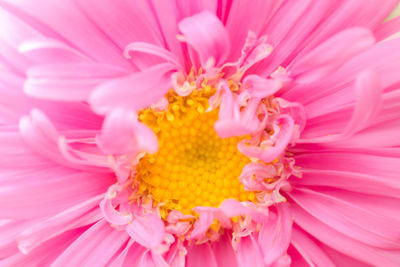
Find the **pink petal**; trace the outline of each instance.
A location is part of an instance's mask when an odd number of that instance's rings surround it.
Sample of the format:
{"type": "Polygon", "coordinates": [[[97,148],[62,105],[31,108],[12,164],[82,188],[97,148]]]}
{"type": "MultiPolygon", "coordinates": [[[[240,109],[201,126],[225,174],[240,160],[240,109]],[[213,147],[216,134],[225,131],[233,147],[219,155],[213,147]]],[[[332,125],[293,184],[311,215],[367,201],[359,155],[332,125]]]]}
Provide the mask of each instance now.
{"type": "Polygon", "coordinates": [[[293,88],[283,95],[285,99],[302,103],[307,107],[310,103],[322,100],[326,100],[324,102],[316,103],[317,107],[320,111],[325,111],[325,107],[340,106],[350,103],[354,100],[354,96],[353,91],[349,90],[358,74],[366,69],[374,71],[378,74],[382,88],[386,88],[394,85],[399,82],[399,77],[395,70],[398,68],[400,60],[400,52],[396,49],[399,45],[400,39],[394,39],[385,42],[381,42],[376,44],[362,53],[350,59],[341,67],[335,72],[325,78],[306,85],[298,85],[293,88]],[[337,92],[338,96],[335,95],[337,92]]]}
{"type": "Polygon", "coordinates": [[[123,231],[116,230],[103,220],[95,224],[86,231],[65,250],[52,264],[54,266],[103,266],[115,255],[130,237],[123,231]]]}
{"type": "Polygon", "coordinates": [[[276,158],[280,156],[286,148],[292,138],[294,129],[294,124],[293,120],[290,116],[286,115],[281,115],[276,121],[281,127],[278,139],[276,143],[273,147],[262,148],[255,146],[250,146],[242,142],[238,143],[238,150],[246,156],[251,157],[257,158],[267,163],[272,161],[276,158]]]}
{"type": "Polygon", "coordinates": [[[180,62],[186,62],[185,69],[190,72],[191,65],[189,60],[188,62],[188,56],[183,49],[183,45],[177,38],[178,33],[179,35],[178,24],[182,18],[179,13],[177,5],[172,5],[164,1],[152,1],[151,5],[152,7],[152,11],[156,18],[158,25],[156,26],[160,29],[164,41],[164,45],[175,55],[180,59],[180,62]]]}
{"type": "Polygon", "coordinates": [[[389,250],[383,250],[358,242],[353,239],[346,236],[341,233],[334,230],[325,224],[322,223],[296,205],[294,205],[290,208],[293,212],[295,222],[307,232],[322,242],[325,243],[336,250],[342,253],[365,263],[380,266],[395,266],[399,264],[400,260],[396,254],[396,253],[389,250]],[[336,238],[332,238],[333,235],[336,238]]]}
{"type": "Polygon", "coordinates": [[[218,7],[219,3],[215,1],[203,0],[185,1],[187,0],[177,0],[176,2],[177,8],[183,17],[191,16],[197,13],[199,13],[203,11],[208,11],[211,13],[215,14],[218,7]]]}
{"type": "Polygon", "coordinates": [[[337,231],[353,239],[368,245],[378,247],[390,249],[400,248],[399,242],[400,240],[400,229],[396,229],[397,222],[387,217],[381,215],[377,215],[371,211],[362,209],[352,203],[348,203],[338,198],[333,197],[307,189],[297,189],[289,194],[296,203],[313,216],[337,231]]]}
{"type": "Polygon", "coordinates": [[[152,251],[145,251],[140,258],[139,262],[136,263],[135,266],[142,267],[169,267],[167,263],[165,261],[162,256],[151,252],[152,251]]]}
{"type": "Polygon", "coordinates": [[[264,255],[264,261],[266,265],[270,265],[276,261],[281,257],[285,255],[291,239],[292,223],[292,219],[290,211],[288,205],[284,203],[276,206],[277,210],[276,215],[270,214],[267,222],[263,224],[258,237],[258,242],[262,251],[264,255]]]}
{"type": "Polygon", "coordinates": [[[157,216],[153,214],[146,214],[146,215],[134,218],[133,220],[126,228],[127,233],[137,242],[143,246],[149,248],[156,248],[161,242],[163,238],[164,234],[164,225],[161,219],[157,216]]]}
{"type": "Polygon", "coordinates": [[[267,165],[259,163],[249,163],[245,165],[239,178],[245,189],[251,191],[261,191],[266,189],[263,183],[265,178],[270,177],[268,178],[272,178],[276,176],[277,174],[275,167],[272,165],[267,165]]]}
{"type": "Polygon", "coordinates": [[[207,231],[212,223],[214,219],[218,219],[224,227],[228,228],[231,226],[228,218],[220,209],[211,207],[197,207],[194,209],[199,215],[199,219],[195,222],[193,230],[190,235],[190,239],[194,240],[201,239],[204,237],[207,231]]]}
{"type": "Polygon", "coordinates": [[[131,69],[133,68],[124,58],[122,54],[122,49],[116,46],[114,42],[100,29],[93,22],[75,3],[68,1],[63,1],[56,4],[43,0],[38,1],[33,4],[32,2],[23,0],[18,2],[6,0],[2,4],[6,10],[11,10],[13,14],[22,20],[32,21],[36,28],[48,36],[62,41],[68,43],[82,51],[87,55],[99,62],[107,63],[131,69]],[[92,38],[87,38],[88,35],[92,38]],[[67,21],[70,23],[65,23],[67,21]]]}
{"type": "MultiPolygon", "coordinates": [[[[330,170],[338,172],[343,171],[358,174],[370,175],[380,177],[384,177],[387,181],[391,180],[396,183],[396,178],[400,175],[400,171],[397,167],[400,163],[400,159],[398,156],[374,155],[374,153],[363,153],[351,151],[345,152],[342,151],[338,152],[327,152],[321,151],[319,152],[312,152],[305,154],[298,155],[295,157],[296,163],[304,169],[323,170],[330,170]]],[[[339,188],[340,184],[338,184],[339,188]]]]}
{"type": "Polygon", "coordinates": [[[90,62],[91,60],[79,51],[61,41],[56,39],[46,38],[42,37],[44,38],[27,39],[18,46],[18,51],[28,58],[36,63],[47,64],[63,63],[72,62],[90,62]]]}
{"type": "Polygon", "coordinates": [[[90,20],[97,27],[122,50],[130,43],[138,41],[145,42],[157,45],[163,45],[163,36],[156,17],[152,9],[152,4],[145,1],[134,1],[134,2],[122,0],[111,1],[107,0],[87,0],[85,1],[76,1],[77,5],[90,20]]]}
{"type": "Polygon", "coordinates": [[[106,220],[114,225],[127,225],[132,219],[132,215],[130,214],[125,214],[116,210],[114,206],[112,204],[112,199],[106,196],[101,202],[100,204],[100,208],[103,215],[106,220]]]}
{"type": "Polygon", "coordinates": [[[265,267],[265,265],[263,259],[263,255],[260,249],[259,245],[253,236],[254,235],[249,235],[249,236],[242,238],[241,239],[238,245],[237,252],[238,266],[241,267],[246,267],[250,266],[255,267],[265,267]]]}
{"type": "Polygon", "coordinates": [[[27,219],[36,217],[53,215],[100,194],[105,192],[113,180],[111,176],[105,176],[94,173],[74,172],[58,169],[47,169],[47,172],[52,171],[51,174],[46,173],[31,172],[30,175],[38,174],[44,176],[48,180],[40,181],[33,181],[29,178],[33,177],[26,175],[26,179],[19,181],[17,185],[3,185],[0,191],[0,210],[3,218],[27,219]]]}
{"type": "Polygon", "coordinates": [[[22,138],[31,149],[44,158],[65,166],[83,170],[89,170],[97,172],[104,172],[107,170],[98,166],[108,166],[106,159],[102,155],[88,153],[78,150],[72,148],[64,136],[60,135],[54,126],[49,120],[41,111],[34,109],[31,112],[31,117],[26,116],[20,119],[19,127],[22,138]],[[81,156],[81,159],[76,159],[71,155],[71,151],[81,156]]]}
{"type": "Polygon", "coordinates": [[[60,64],[39,65],[29,69],[27,73],[28,78],[24,86],[25,93],[31,96],[44,99],[68,101],[83,101],[87,99],[94,88],[98,85],[109,80],[124,76],[127,72],[121,69],[111,66],[92,63],[66,63],[64,62],[60,64]]]}
{"type": "MultiPolygon", "coordinates": [[[[124,54],[127,58],[132,58],[136,65],[141,66],[145,65],[149,63],[148,61],[152,61],[149,55],[151,55],[168,62],[176,66],[177,70],[181,70],[182,66],[178,63],[177,59],[174,54],[167,50],[161,47],[152,44],[141,42],[135,42],[129,44],[125,47],[124,54]],[[138,56],[137,53],[147,55],[143,57],[138,56]],[[132,52],[136,52],[136,54],[132,55],[132,52]]],[[[157,64],[157,60],[153,65],[157,64]]],[[[162,63],[158,60],[158,64],[162,63]]]]}
{"type": "Polygon", "coordinates": [[[30,227],[25,227],[16,240],[17,240],[19,250],[25,254],[27,254],[34,249],[42,244],[46,241],[70,230],[95,223],[102,218],[102,215],[98,209],[98,203],[102,196],[102,195],[92,198],[60,212],[49,218],[40,219],[30,227]]]}
{"type": "Polygon", "coordinates": [[[216,258],[212,249],[211,248],[209,243],[203,243],[205,244],[197,245],[193,245],[188,249],[187,260],[187,266],[196,267],[201,267],[205,266],[210,267],[216,267],[220,266],[217,263],[216,258]]]}
{"type": "Polygon", "coordinates": [[[389,20],[391,21],[386,22],[379,26],[376,32],[376,36],[378,41],[384,40],[399,32],[400,22],[400,18],[398,17],[396,18],[389,20]]]}
{"type": "Polygon", "coordinates": [[[246,203],[246,205],[245,205],[238,201],[233,199],[226,199],[220,204],[219,209],[229,218],[235,217],[238,216],[246,215],[250,216],[253,220],[260,223],[264,223],[266,221],[268,214],[262,212],[258,210],[256,206],[251,203],[246,203]]]}
{"type": "Polygon", "coordinates": [[[149,127],[138,121],[136,114],[132,111],[120,109],[116,109],[107,116],[104,122],[101,135],[97,136],[97,143],[105,153],[109,154],[124,155],[135,154],[140,152],[155,153],[158,149],[158,143],[157,138],[153,131],[149,127]]]}
{"type": "MultiPolygon", "coordinates": [[[[324,250],[325,254],[330,257],[330,259],[335,265],[336,266],[345,266],[360,267],[364,267],[367,265],[366,264],[362,262],[348,256],[335,250],[320,242],[319,243],[319,247],[324,250]]],[[[368,265],[366,266],[370,266],[372,265],[368,265]]]]}
{"type": "Polygon", "coordinates": [[[348,122],[342,133],[336,134],[332,134],[328,136],[323,136],[319,138],[305,139],[300,142],[326,142],[339,141],[353,135],[357,132],[365,128],[374,121],[375,118],[379,113],[382,101],[382,88],[380,85],[379,79],[375,73],[370,71],[365,71],[358,74],[355,84],[355,89],[356,101],[352,116],[348,122]]]}
{"type": "Polygon", "coordinates": [[[226,234],[221,237],[219,241],[213,242],[211,243],[211,247],[215,256],[215,258],[218,267],[238,267],[237,257],[235,251],[233,250],[231,238],[226,234]]]}
{"type": "Polygon", "coordinates": [[[220,85],[222,92],[222,101],[219,110],[218,120],[214,123],[214,128],[218,135],[222,138],[245,135],[253,133],[257,131],[261,124],[258,119],[256,111],[260,100],[261,99],[255,98],[249,100],[246,107],[242,108],[240,104],[234,97],[228,85],[225,82],[220,85]]]}
{"type": "Polygon", "coordinates": [[[110,81],[96,88],[89,98],[89,102],[95,111],[100,114],[104,114],[116,108],[124,108],[128,109],[139,110],[157,102],[162,98],[171,87],[171,81],[168,77],[168,72],[175,68],[169,64],[161,64],[144,71],[136,73],[126,77],[110,81]]]}
{"type": "Polygon", "coordinates": [[[311,266],[315,266],[315,267],[319,266],[334,267],[336,266],[320,247],[313,242],[304,232],[294,227],[292,234],[292,240],[291,242],[297,250],[307,262],[311,266]]]}
{"type": "Polygon", "coordinates": [[[364,27],[372,30],[372,31],[376,30],[377,25],[379,27],[383,21],[393,9],[396,4],[396,0],[391,0],[380,3],[373,1],[368,3],[362,0],[357,0],[353,1],[331,2],[332,8],[326,15],[324,21],[318,24],[317,29],[314,29],[310,35],[304,48],[297,55],[299,58],[311,51],[319,44],[339,32],[347,29],[351,27],[364,27]]]}
{"type": "Polygon", "coordinates": [[[268,36],[269,43],[274,47],[274,51],[267,59],[262,61],[249,70],[263,76],[269,75],[273,72],[280,66],[287,66],[296,54],[296,50],[305,44],[308,36],[322,20],[326,18],[327,12],[332,10],[333,2],[302,0],[304,1],[283,2],[281,6],[277,11],[268,24],[262,34],[268,36]]]}
{"type": "Polygon", "coordinates": [[[26,39],[30,39],[43,38],[41,34],[30,26],[14,17],[12,13],[8,12],[2,8],[0,11],[0,41],[0,54],[2,55],[0,61],[6,66],[10,69],[18,73],[22,76],[27,68],[31,65],[30,61],[18,52],[18,48],[26,39]]]}
{"type": "Polygon", "coordinates": [[[303,175],[301,181],[296,179],[290,182],[294,184],[299,184],[303,186],[319,186],[336,188],[338,187],[350,191],[380,196],[384,196],[397,197],[400,189],[400,182],[384,175],[378,176],[348,171],[328,170],[311,170],[303,169],[302,171],[303,175]]]}
{"type": "Polygon", "coordinates": [[[185,40],[190,46],[194,48],[199,55],[202,67],[210,65],[208,62],[211,58],[217,66],[224,62],[228,57],[230,48],[230,44],[228,35],[224,27],[217,17],[208,11],[203,11],[203,12],[190,17],[188,17],[179,22],[178,26],[185,38],[185,40]]]}
{"type": "Polygon", "coordinates": [[[18,254],[18,248],[15,241],[20,234],[25,229],[35,224],[38,220],[33,219],[27,220],[18,220],[2,219],[0,222],[0,258],[4,258],[9,257],[13,255],[18,254]]]}
{"type": "Polygon", "coordinates": [[[307,55],[296,61],[296,59],[290,67],[292,75],[298,83],[309,83],[327,75],[332,72],[345,62],[351,57],[360,53],[373,45],[376,41],[370,31],[360,28],[353,28],[339,33],[320,45],[307,55]]]}
{"type": "Polygon", "coordinates": [[[252,97],[259,98],[264,98],[275,94],[282,87],[282,83],[280,80],[276,79],[266,79],[261,77],[257,75],[247,75],[243,80],[243,87],[249,92],[252,97]]]}
{"type": "Polygon", "coordinates": [[[109,266],[112,267],[117,267],[128,266],[127,262],[129,262],[129,264],[132,264],[132,261],[126,260],[129,254],[132,256],[132,254],[136,257],[135,253],[130,253],[128,252],[134,251],[139,254],[144,251],[144,247],[143,247],[137,243],[135,243],[133,239],[129,239],[127,243],[119,253],[109,262],[109,266]]]}
{"type": "Polygon", "coordinates": [[[284,1],[279,0],[277,1],[254,0],[250,5],[248,3],[241,1],[231,1],[229,12],[227,15],[226,24],[226,28],[229,34],[230,39],[230,43],[234,44],[232,47],[232,54],[231,59],[236,59],[239,55],[249,31],[254,32],[257,36],[261,35],[260,33],[263,28],[269,21],[269,20],[276,10],[284,1]],[[248,19],[239,19],[241,18],[250,18],[248,19]]]}
{"type": "Polygon", "coordinates": [[[70,244],[76,240],[81,234],[85,228],[79,229],[73,231],[69,231],[64,233],[60,235],[55,238],[51,239],[32,251],[27,255],[20,253],[14,255],[6,259],[2,259],[1,264],[4,266],[27,266],[31,265],[36,266],[48,266],[52,264],[57,257],[67,249],[70,244]]]}

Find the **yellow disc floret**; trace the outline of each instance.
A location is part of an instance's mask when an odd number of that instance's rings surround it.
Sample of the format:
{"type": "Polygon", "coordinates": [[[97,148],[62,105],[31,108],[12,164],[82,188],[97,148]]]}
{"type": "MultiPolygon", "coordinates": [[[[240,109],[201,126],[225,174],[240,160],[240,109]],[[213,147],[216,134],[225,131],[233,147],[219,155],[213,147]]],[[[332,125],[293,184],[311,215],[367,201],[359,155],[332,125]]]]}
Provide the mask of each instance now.
{"type": "Polygon", "coordinates": [[[171,92],[167,96],[169,104],[167,109],[163,111],[156,111],[152,109],[143,110],[139,115],[139,119],[153,129],[159,140],[159,151],[152,155],[146,155],[140,159],[134,179],[133,186],[139,196],[149,197],[161,207],[162,213],[167,213],[172,209],[180,211],[184,214],[194,214],[192,208],[199,206],[217,207],[224,199],[232,198],[242,201],[254,201],[256,192],[245,191],[239,179],[242,169],[250,160],[237,150],[237,143],[244,137],[220,138],[215,132],[213,126],[218,117],[218,109],[207,111],[209,98],[215,91],[210,87],[206,87],[192,92],[189,96],[183,97],[171,92]]]}

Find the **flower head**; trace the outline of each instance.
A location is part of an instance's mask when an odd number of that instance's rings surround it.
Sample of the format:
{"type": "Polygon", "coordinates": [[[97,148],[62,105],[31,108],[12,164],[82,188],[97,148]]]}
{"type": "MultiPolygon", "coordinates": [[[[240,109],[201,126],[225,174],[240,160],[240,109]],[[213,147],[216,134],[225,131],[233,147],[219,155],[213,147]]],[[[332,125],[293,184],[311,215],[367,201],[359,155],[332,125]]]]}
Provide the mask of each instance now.
{"type": "Polygon", "coordinates": [[[399,1],[390,0],[383,3],[359,1],[255,1],[250,4],[245,1],[128,1],[63,1],[59,3],[1,0],[0,5],[1,94],[0,127],[1,157],[8,160],[1,164],[0,197],[0,261],[7,266],[178,266],[379,266],[395,266],[400,264],[400,219],[397,214],[399,144],[395,138],[399,133],[398,94],[399,40],[391,36],[398,31],[398,19],[382,23],[399,1]]]}

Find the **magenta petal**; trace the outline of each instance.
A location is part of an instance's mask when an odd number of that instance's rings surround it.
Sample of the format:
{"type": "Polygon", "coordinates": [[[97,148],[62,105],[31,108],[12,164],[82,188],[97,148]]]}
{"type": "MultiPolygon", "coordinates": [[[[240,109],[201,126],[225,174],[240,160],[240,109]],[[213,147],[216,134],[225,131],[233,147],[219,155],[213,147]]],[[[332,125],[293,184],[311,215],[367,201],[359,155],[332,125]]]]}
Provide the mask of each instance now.
{"type": "Polygon", "coordinates": [[[152,249],[157,247],[161,242],[163,238],[164,234],[164,225],[161,219],[157,215],[153,214],[146,214],[146,215],[135,217],[131,223],[127,225],[126,230],[129,235],[137,242],[143,246],[152,249]]]}

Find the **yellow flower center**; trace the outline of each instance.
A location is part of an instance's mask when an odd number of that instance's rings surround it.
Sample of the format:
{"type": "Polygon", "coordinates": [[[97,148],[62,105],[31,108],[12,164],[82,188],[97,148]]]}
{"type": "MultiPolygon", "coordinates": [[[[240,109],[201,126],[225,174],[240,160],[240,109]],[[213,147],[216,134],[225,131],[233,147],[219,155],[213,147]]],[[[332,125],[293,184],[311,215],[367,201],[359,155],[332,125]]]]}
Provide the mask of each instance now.
{"type": "Polygon", "coordinates": [[[242,169],[250,160],[237,150],[237,143],[244,137],[220,138],[216,133],[213,126],[218,117],[218,109],[207,111],[209,99],[216,91],[210,87],[206,86],[193,92],[189,96],[183,97],[179,96],[174,93],[168,93],[167,98],[169,104],[167,110],[159,111],[152,109],[146,109],[140,113],[139,119],[151,128],[156,133],[159,143],[159,151],[151,155],[146,155],[140,159],[136,169],[137,173],[133,179],[133,185],[137,195],[144,201],[151,198],[154,204],[160,206],[161,216],[165,217],[172,209],[180,211],[184,214],[195,214],[192,209],[199,206],[217,207],[223,200],[231,198],[243,201],[254,201],[256,192],[250,192],[245,190],[239,179],[242,169]]]}

